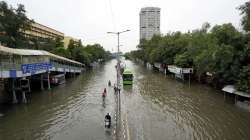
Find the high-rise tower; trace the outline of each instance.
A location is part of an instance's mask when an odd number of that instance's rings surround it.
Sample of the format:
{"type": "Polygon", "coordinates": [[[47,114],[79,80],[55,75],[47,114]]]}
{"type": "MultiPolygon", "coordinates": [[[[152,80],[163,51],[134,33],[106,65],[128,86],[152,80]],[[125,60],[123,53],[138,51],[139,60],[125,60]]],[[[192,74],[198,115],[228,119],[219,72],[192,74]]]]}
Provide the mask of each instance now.
{"type": "Polygon", "coordinates": [[[156,34],[160,34],[160,8],[156,7],[144,7],[146,8],[142,8],[140,12],[140,40],[143,39],[149,40],[156,34]]]}

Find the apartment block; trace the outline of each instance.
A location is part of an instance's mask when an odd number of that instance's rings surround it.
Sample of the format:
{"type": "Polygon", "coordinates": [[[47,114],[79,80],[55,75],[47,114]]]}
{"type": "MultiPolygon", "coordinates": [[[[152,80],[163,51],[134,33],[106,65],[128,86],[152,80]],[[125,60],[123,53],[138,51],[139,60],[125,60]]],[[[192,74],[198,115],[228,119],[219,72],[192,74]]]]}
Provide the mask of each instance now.
{"type": "Polygon", "coordinates": [[[160,33],[160,8],[156,7],[145,7],[141,9],[140,14],[140,40],[143,39],[149,40],[155,35],[159,35],[160,33]]]}

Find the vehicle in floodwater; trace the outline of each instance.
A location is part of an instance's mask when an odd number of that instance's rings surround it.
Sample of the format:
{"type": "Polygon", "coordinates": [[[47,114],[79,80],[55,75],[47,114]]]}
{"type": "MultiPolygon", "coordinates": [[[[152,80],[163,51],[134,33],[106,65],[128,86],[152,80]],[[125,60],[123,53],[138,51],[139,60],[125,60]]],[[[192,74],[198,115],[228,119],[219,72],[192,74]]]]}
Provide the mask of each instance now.
{"type": "Polygon", "coordinates": [[[131,70],[127,69],[125,69],[122,76],[123,80],[123,84],[126,85],[132,85],[133,83],[133,74],[131,70]]]}
{"type": "Polygon", "coordinates": [[[56,85],[60,85],[65,83],[66,82],[65,78],[65,74],[57,74],[59,75],[52,76],[51,79],[51,84],[56,85]]]}
{"type": "Polygon", "coordinates": [[[105,123],[105,128],[111,128],[111,118],[110,113],[107,113],[106,117],[105,115],[104,125],[105,123]]]}

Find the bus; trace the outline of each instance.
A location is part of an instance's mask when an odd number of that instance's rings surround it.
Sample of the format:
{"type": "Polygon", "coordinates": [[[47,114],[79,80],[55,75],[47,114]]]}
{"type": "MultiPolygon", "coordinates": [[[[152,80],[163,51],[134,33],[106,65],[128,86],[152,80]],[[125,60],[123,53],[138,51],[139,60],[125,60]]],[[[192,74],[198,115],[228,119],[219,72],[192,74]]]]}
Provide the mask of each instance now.
{"type": "Polygon", "coordinates": [[[123,84],[126,85],[132,85],[133,83],[133,74],[129,69],[125,69],[123,73],[123,77],[122,75],[123,79],[123,84]]]}

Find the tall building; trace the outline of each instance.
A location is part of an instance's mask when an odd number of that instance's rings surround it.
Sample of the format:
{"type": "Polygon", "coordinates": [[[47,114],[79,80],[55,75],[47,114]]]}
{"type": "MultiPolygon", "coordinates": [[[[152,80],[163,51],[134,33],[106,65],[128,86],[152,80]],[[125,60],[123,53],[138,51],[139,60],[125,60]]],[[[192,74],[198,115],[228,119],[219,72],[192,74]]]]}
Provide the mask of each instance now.
{"type": "Polygon", "coordinates": [[[35,22],[31,24],[31,29],[29,30],[25,30],[24,32],[25,36],[29,37],[33,37],[47,39],[53,39],[55,40],[57,38],[63,39],[64,37],[64,33],[63,33],[51,28],[35,22]]]}
{"type": "Polygon", "coordinates": [[[140,40],[143,39],[150,40],[153,36],[154,35],[160,34],[160,8],[156,7],[145,7],[141,9],[140,14],[140,40]]]}

